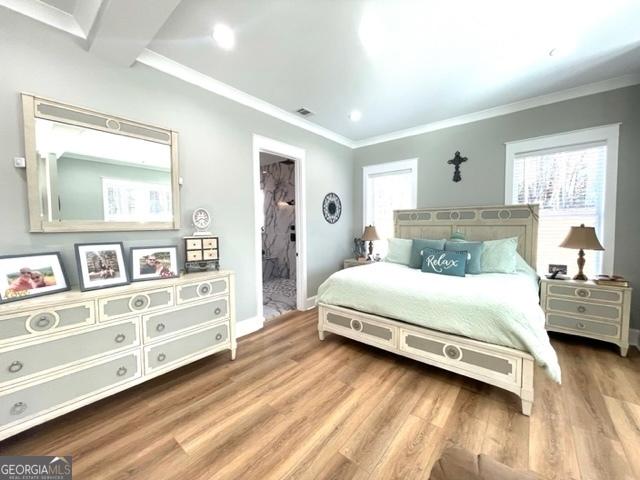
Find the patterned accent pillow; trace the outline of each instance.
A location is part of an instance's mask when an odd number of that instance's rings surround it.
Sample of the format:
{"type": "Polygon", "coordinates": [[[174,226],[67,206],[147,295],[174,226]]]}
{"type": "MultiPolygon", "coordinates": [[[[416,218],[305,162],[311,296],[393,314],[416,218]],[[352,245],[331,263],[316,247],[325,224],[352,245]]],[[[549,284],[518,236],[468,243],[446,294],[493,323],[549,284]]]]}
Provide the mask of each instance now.
{"type": "Polygon", "coordinates": [[[466,251],[458,252],[439,250],[428,248],[423,249],[423,261],[422,270],[423,272],[464,277],[468,253],[466,251]]]}
{"type": "Polygon", "coordinates": [[[481,259],[481,265],[482,273],[515,273],[516,269],[516,257],[517,253],[518,237],[513,237],[504,239],[485,241],[481,259]]]}

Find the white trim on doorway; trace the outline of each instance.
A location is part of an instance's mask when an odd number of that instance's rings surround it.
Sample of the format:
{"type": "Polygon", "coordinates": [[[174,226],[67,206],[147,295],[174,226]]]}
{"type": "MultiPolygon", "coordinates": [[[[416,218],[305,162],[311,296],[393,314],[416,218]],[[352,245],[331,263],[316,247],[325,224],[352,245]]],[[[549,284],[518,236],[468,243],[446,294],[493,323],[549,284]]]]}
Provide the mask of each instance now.
{"type": "Polygon", "coordinates": [[[262,152],[278,155],[293,160],[295,164],[295,200],[296,244],[296,309],[301,310],[307,309],[307,288],[306,239],[305,192],[305,168],[306,150],[276,140],[255,134],[253,134],[253,167],[254,189],[254,212],[255,258],[257,313],[257,318],[264,318],[263,305],[262,256],[262,239],[261,230],[264,214],[260,197],[262,193],[260,189],[260,153],[262,152]]]}

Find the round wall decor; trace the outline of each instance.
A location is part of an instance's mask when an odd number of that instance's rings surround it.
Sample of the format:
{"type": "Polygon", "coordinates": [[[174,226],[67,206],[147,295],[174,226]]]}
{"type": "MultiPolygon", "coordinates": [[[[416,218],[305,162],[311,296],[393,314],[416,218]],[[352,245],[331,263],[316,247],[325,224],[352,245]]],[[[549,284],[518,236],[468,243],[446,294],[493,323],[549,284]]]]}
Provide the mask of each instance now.
{"type": "Polygon", "coordinates": [[[322,207],[323,213],[325,219],[328,223],[332,224],[336,223],[339,219],[341,215],[342,208],[340,199],[337,194],[333,193],[328,193],[325,197],[323,201],[322,207]]]}

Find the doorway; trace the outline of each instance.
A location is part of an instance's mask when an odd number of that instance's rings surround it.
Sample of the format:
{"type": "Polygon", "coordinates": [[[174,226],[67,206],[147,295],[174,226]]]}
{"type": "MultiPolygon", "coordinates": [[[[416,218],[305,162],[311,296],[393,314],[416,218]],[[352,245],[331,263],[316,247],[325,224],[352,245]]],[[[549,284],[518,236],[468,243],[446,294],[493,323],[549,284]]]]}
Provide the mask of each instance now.
{"type": "Polygon", "coordinates": [[[276,318],[285,313],[299,309],[304,309],[306,305],[306,268],[304,260],[304,217],[302,213],[302,182],[304,151],[282,143],[254,135],[254,162],[256,186],[255,196],[256,210],[256,251],[259,261],[256,269],[257,283],[258,317],[267,321],[276,318]]]}

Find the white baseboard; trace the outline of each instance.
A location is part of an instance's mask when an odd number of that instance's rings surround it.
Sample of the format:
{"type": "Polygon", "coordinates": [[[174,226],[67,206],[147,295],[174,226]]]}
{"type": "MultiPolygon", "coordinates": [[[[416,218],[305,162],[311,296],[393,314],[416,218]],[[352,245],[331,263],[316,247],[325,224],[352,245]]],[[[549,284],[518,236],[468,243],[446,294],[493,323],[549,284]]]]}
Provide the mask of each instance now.
{"type": "Polygon", "coordinates": [[[259,330],[263,328],[264,324],[264,317],[253,317],[236,322],[236,334],[237,338],[242,337],[259,330]]]}
{"type": "Polygon", "coordinates": [[[305,306],[305,310],[307,310],[311,309],[315,307],[316,297],[317,296],[313,296],[306,299],[305,306]]]}
{"type": "Polygon", "coordinates": [[[636,348],[640,349],[640,330],[638,329],[630,329],[629,332],[629,341],[630,345],[636,346],[636,348]]]}

